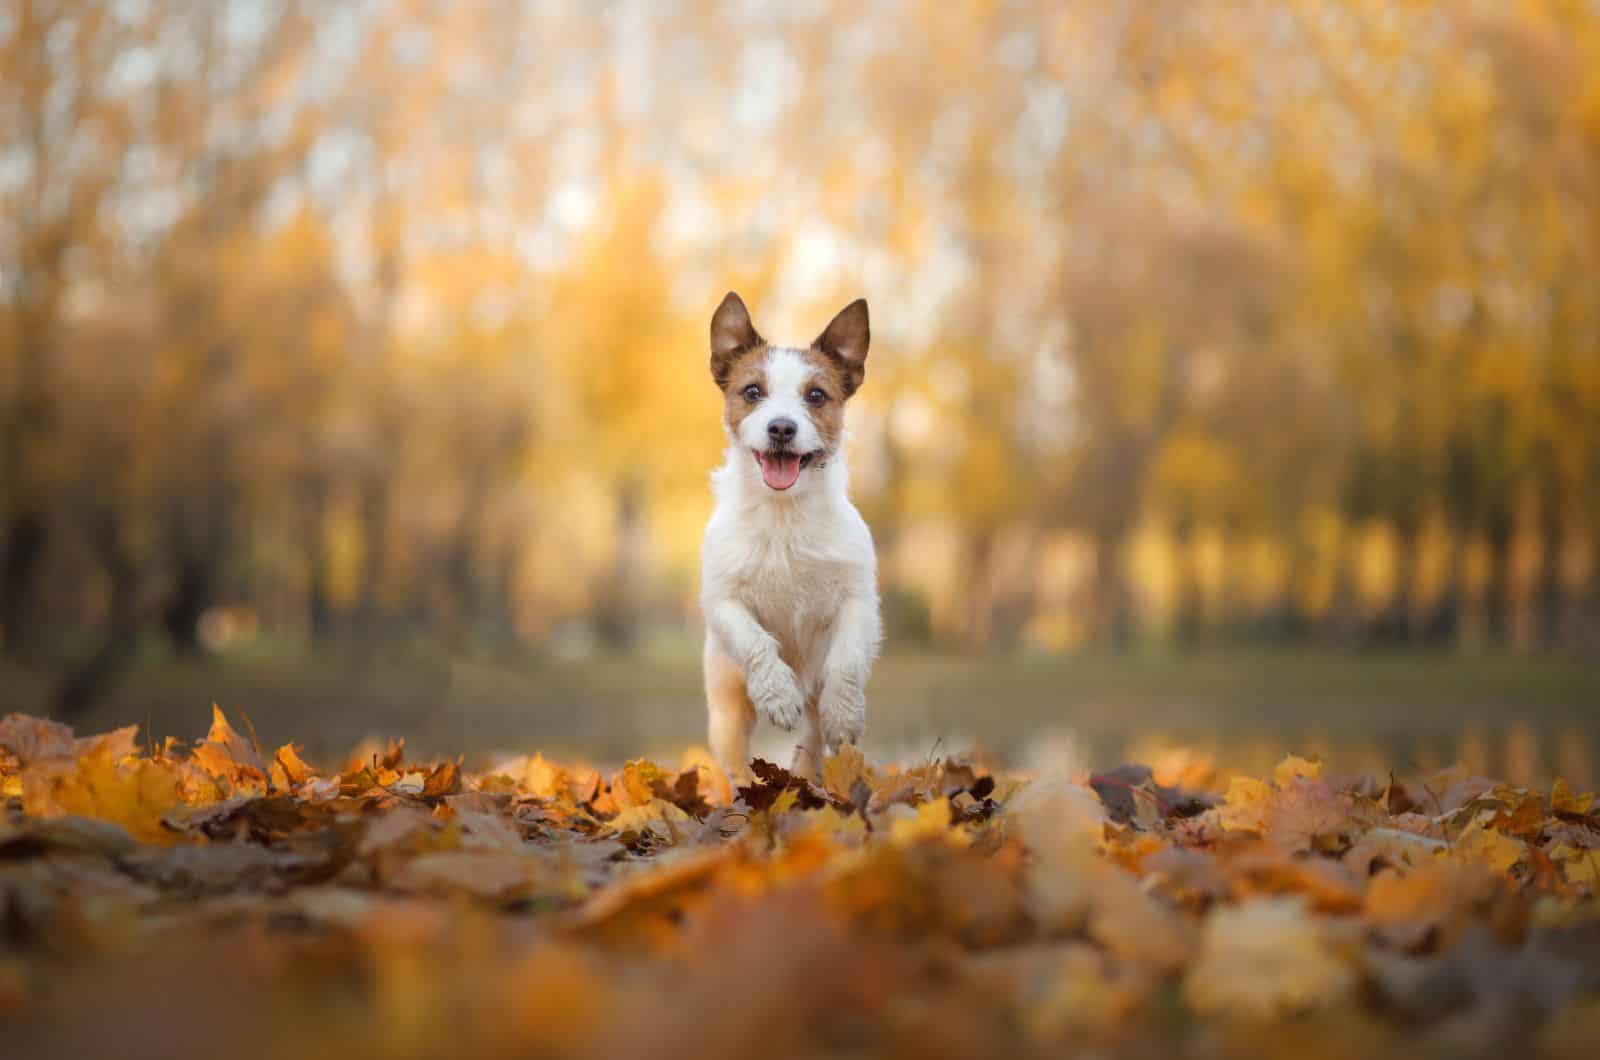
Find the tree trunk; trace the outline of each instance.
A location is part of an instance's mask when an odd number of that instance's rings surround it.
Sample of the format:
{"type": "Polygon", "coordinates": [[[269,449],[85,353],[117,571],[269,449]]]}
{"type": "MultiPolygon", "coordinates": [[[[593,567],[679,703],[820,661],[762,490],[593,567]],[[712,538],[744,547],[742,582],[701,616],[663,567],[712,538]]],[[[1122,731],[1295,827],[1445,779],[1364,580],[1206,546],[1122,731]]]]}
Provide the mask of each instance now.
{"type": "Polygon", "coordinates": [[[1508,513],[1497,513],[1490,518],[1486,536],[1490,552],[1490,566],[1484,601],[1485,622],[1488,644],[1498,648],[1508,648],[1512,626],[1512,605],[1511,581],[1513,522],[1508,513]]]}
{"type": "Polygon", "coordinates": [[[381,471],[370,474],[363,483],[360,498],[361,522],[365,536],[360,579],[360,594],[355,616],[358,634],[364,638],[376,635],[382,617],[380,596],[386,563],[390,486],[388,476],[381,471]]]}
{"type": "Polygon", "coordinates": [[[1388,604],[1387,617],[1380,632],[1382,639],[1405,645],[1411,644],[1414,639],[1419,546],[1421,529],[1418,523],[1410,519],[1398,521],[1395,526],[1395,572],[1394,583],[1388,604]]]}
{"type": "Polygon", "coordinates": [[[1554,650],[1562,645],[1568,612],[1565,588],[1562,575],[1565,546],[1565,508],[1559,486],[1551,484],[1544,493],[1540,514],[1540,570],[1536,593],[1537,645],[1544,650],[1554,650]]]}
{"type": "Polygon", "coordinates": [[[1184,515],[1175,524],[1173,545],[1176,576],[1173,630],[1176,643],[1185,649],[1196,647],[1200,641],[1204,621],[1202,591],[1194,541],[1194,520],[1184,515]]]}
{"type": "Polygon", "coordinates": [[[986,650],[992,645],[994,637],[994,596],[993,589],[995,533],[987,528],[974,531],[970,541],[964,566],[963,607],[963,635],[969,647],[981,651],[986,650]]]}
{"type": "Polygon", "coordinates": [[[1094,581],[1094,617],[1097,646],[1106,652],[1119,653],[1127,648],[1130,637],[1130,619],[1125,581],[1121,567],[1121,544],[1123,535],[1115,530],[1103,529],[1096,534],[1094,581]]]}
{"type": "Polygon", "coordinates": [[[193,657],[202,654],[203,648],[199,635],[199,624],[202,616],[212,603],[212,573],[205,562],[190,553],[179,557],[174,593],[163,614],[163,625],[175,648],[180,654],[193,657]]]}
{"type": "Polygon", "coordinates": [[[1464,589],[1467,545],[1463,535],[1458,529],[1451,528],[1443,585],[1438,598],[1423,625],[1422,638],[1425,643],[1456,646],[1462,630],[1461,613],[1465,604],[1464,589]]]}
{"type": "Polygon", "coordinates": [[[641,581],[644,575],[643,485],[629,479],[618,486],[616,542],[612,568],[605,576],[597,602],[596,619],[598,633],[608,648],[614,651],[626,651],[634,646],[638,637],[641,581]]]}
{"type": "Polygon", "coordinates": [[[42,566],[48,536],[45,520],[39,512],[24,510],[13,516],[6,528],[0,565],[0,636],[3,640],[3,650],[10,656],[21,658],[31,655],[38,646],[40,622],[35,606],[38,575],[42,566]]]}
{"type": "Polygon", "coordinates": [[[137,566],[120,545],[115,527],[102,528],[99,548],[110,579],[110,610],[105,638],[100,648],[85,662],[65,674],[53,697],[52,715],[55,719],[73,725],[87,716],[109,691],[134,653],[139,626],[138,617],[139,576],[137,566]]]}

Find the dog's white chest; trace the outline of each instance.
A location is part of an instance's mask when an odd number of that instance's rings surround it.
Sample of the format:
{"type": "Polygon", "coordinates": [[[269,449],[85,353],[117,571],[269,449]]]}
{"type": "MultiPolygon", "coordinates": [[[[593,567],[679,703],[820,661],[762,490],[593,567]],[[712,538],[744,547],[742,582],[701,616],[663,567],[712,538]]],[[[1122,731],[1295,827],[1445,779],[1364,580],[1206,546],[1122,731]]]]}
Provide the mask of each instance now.
{"type": "Polygon", "coordinates": [[[827,629],[852,576],[852,566],[845,557],[817,549],[814,542],[796,541],[792,535],[780,533],[768,535],[750,535],[739,561],[729,571],[729,587],[767,629],[789,648],[803,650],[813,639],[827,629]]]}

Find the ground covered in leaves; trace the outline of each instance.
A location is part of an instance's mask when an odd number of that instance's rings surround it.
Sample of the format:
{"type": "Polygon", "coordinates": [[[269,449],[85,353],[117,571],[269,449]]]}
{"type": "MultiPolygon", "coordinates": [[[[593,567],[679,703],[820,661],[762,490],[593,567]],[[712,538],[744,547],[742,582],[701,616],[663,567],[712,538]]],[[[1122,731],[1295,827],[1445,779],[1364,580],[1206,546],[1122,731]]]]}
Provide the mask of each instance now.
{"type": "Polygon", "coordinates": [[[613,771],[520,757],[471,774],[454,761],[407,762],[401,745],[364,752],[335,769],[308,765],[290,745],[269,753],[216,712],[208,736],[192,746],[142,743],[133,728],[84,738],[53,722],[12,714],[0,727],[0,1040],[14,1056],[229,1057],[765,1056],[1595,1056],[1600,1037],[1600,804],[1558,781],[1545,793],[1451,772],[1425,778],[1326,777],[1317,763],[1290,757],[1269,777],[1224,776],[1193,758],[1089,773],[1064,750],[1015,775],[961,759],[888,766],[847,749],[815,783],[765,763],[738,789],[692,755],[674,769],[639,760],[613,771]]]}

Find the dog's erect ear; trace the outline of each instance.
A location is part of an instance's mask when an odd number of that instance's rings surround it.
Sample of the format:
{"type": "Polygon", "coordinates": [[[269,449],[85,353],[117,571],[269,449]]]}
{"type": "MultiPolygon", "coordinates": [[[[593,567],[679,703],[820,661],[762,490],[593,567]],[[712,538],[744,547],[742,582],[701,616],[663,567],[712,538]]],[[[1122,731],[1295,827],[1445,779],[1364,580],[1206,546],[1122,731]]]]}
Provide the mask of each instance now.
{"type": "Polygon", "coordinates": [[[870,338],[868,307],[865,299],[857,299],[839,312],[812,344],[813,348],[837,360],[845,370],[847,384],[852,395],[862,382],[870,338]]]}
{"type": "Polygon", "coordinates": [[[734,361],[740,353],[761,345],[764,341],[754,327],[746,307],[737,293],[729,291],[714,313],[710,327],[710,365],[712,375],[719,388],[725,388],[734,361]]]}

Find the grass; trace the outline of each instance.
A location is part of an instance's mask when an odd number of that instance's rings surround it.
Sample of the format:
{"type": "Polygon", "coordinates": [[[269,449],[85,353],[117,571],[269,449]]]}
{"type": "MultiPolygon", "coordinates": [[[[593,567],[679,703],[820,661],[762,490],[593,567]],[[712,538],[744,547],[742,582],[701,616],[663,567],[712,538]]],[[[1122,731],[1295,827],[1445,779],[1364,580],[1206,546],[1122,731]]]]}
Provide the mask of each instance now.
{"type": "MultiPolygon", "coordinates": [[[[1591,776],[1600,717],[1600,668],[1574,660],[1420,654],[1229,651],[1198,655],[970,657],[895,653],[880,663],[869,690],[869,752],[907,757],[979,743],[1008,758],[1021,758],[1046,734],[1069,732],[1097,765],[1168,742],[1198,746],[1233,764],[1254,767],[1286,748],[1309,749],[1357,767],[1377,763],[1427,766],[1463,759],[1484,770],[1536,779],[1556,771],[1591,776]]],[[[310,737],[309,755],[337,756],[364,738],[400,735],[418,750],[533,750],[612,761],[643,754],[667,756],[704,738],[697,658],[686,651],[633,657],[501,662],[413,655],[158,663],[134,670],[81,727],[92,729],[137,722],[159,735],[193,738],[204,730],[210,702],[248,713],[265,744],[310,737]]],[[[38,712],[45,700],[43,681],[0,669],[0,709],[38,712]]],[[[763,745],[769,755],[786,756],[783,737],[769,733],[763,745]]]]}

